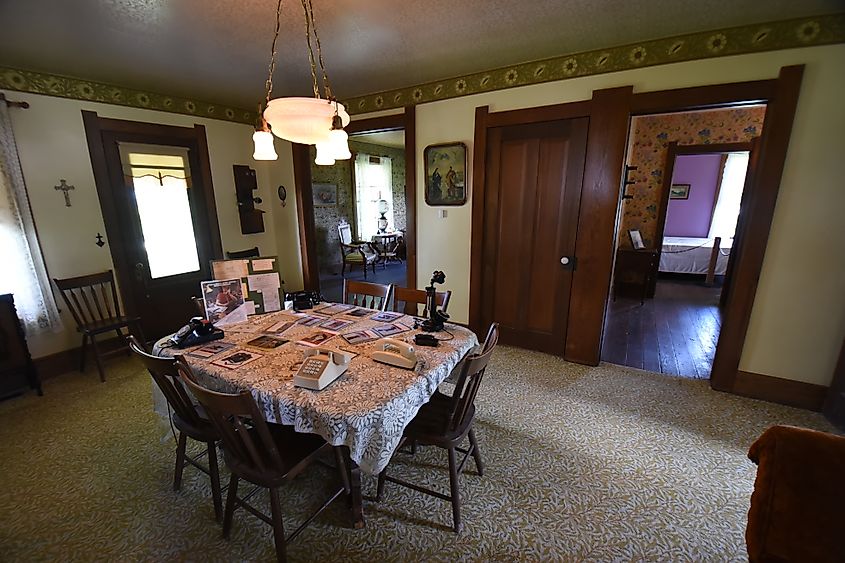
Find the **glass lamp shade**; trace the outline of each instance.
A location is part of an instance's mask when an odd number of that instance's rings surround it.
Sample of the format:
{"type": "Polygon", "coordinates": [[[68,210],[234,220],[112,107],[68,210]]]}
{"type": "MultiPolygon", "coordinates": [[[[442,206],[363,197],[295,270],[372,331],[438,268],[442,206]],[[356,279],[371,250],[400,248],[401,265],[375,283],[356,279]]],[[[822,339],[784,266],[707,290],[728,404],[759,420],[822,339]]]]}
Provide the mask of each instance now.
{"type": "Polygon", "coordinates": [[[383,215],[388,212],[389,208],[388,202],[386,200],[382,199],[377,202],[377,212],[383,215]]]}
{"type": "Polygon", "coordinates": [[[348,134],[342,129],[332,129],[329,133],[329,141],[328,141],[332,155],[335,160],[346,160],[351,158],[351,153],[348,144],[348,134]]]}
{"type": "Polygon", "coordinates": [[[297,97],[276,98],[269,102],[263,114],[265,119],[270,125],[274,135],[292,142],[314,145],[328,141],[336,109],[344,127],[349,124],[350,118],[343,105],[320,98],[297,97]]]}
{"type": "Polygon", "coordinates": [[[335,164],[335,159],[332,155],[330,144],[326,142],[316,143],[316,153],[315,164],[326,166],[330,166],[335,164]]]}
{"type": "Polygon", "coordinates": [[[255,131],[253,135],[254,147],[255,147],[253,157],[256,160],[277,160],[278,156],[274,148],[274,142],[272,133],[268,131],[255,131]]]}

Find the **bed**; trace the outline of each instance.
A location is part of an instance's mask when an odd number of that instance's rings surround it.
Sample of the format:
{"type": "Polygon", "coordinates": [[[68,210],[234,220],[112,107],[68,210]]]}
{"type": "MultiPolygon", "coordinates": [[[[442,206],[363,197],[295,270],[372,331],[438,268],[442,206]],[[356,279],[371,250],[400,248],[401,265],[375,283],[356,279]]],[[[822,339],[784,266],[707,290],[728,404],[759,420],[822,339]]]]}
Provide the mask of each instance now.
{"type": "MultiPolygon", "coordinates": [[[[697,274],[708,274],[709,267],[714,239],[686,237],[670,237],[666,236],[663,240],[659,264],[659,272],[667,272],[697,274]]],[[[732,238],[722,239],[714,273],[716,275],[724,275],[726,271],[733,240],[732,238]]]]}

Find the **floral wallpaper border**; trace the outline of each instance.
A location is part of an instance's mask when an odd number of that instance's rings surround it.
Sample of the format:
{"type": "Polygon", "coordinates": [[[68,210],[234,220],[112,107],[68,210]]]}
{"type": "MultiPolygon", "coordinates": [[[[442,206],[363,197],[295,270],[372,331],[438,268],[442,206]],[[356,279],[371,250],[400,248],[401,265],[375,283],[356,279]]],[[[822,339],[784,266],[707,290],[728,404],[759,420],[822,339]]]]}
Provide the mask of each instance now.
{"type": "MultiPolygon", "coordinates": [[[[845,42],[845,13],[751,25],[653,40],[634,44],[565,55],[467,75],[420,85],[347,99],[343,101],[352,115],[419,104],[515,87],[671,63],[776,50],[833,44],[845,42]]],[[[258,118],[256,112],[239,108],[70,77],[0,66],[0,89],[18,91],[177,113],[234,122],[254,124],[258,118]]]]}
{"type": "Polygon", "coordinates": [[[88,101],[148,109],[241,123],[254,124],[257,120],[257,112],[231,106],[211,103],[185,98],[156,93],[70,77],[5,67],[0,67],[0,89],[4,89],[88,101]]]}
{"type": "Polygon", "coordinates": [[[347,99],[344,103],[350,113],[366,113],[515,87],[671,63],[784,49],[832,44],[845,42],[845,13],[751,25],[660,39],[622,46],[566,55],[467,75],[416,86],[347,99]]]}

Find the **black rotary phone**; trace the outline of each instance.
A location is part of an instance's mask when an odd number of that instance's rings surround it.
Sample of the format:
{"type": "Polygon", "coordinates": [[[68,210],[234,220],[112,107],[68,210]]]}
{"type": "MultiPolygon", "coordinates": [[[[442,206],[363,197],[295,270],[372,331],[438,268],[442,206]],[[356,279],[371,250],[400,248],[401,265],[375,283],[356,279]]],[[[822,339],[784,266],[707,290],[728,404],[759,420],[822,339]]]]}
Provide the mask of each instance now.
{"type": "Polygon", "coordinates": [[[315,291],[301,291],[299,292],[294,292],[287,295],[286,299],[293,301],[294,310],[299,311],[310,309],[324,301],[321,295],[315,291]]]}
{"type": "Polygon", "coordinates": [[[216,327],[209,321],[198,316],[193,318],[170,338],[171,343],[178,348],[184,348],[197,345],[206,342],[224,338],[224,332],[220,329],[216,327]]]}

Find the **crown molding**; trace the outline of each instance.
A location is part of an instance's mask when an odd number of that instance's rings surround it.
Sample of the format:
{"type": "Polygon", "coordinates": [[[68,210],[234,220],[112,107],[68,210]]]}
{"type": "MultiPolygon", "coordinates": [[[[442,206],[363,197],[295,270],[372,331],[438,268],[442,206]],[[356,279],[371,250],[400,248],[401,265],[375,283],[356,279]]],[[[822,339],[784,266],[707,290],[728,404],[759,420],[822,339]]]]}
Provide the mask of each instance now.
{"type": "MultiPolygon", "coordinates": [[[[845,12],[817,17],[797,19],[716,30],[642,42],[628,45],[570,54],[427,83],[348,99],[343,102],[350,114],[360,114],[409,106],[509,88],[680,62],[777,50],[833,44],[845,42],[845,12]]],[[[257,120],[257,113],[246,109],[135,89],[83,79],[0,66],[0,89],[24,92],[168,112],[254,125],[257,120]]]]}
{"type": "Polygon", "coordinates": [[[437,101],[522,86],[680,62],[777,50],[834,44],[845,42],[845,13],[729,28],[648,41],[615,47],[570,54],[466,75],[410,87],[376,93],[347,99],[343,102],[350,114],[360,114],[437,101]]]}
{"type": "Polygon", "coordinates": [[[257,112],[235,107],[146,91],[72,77],[51,74],[7,67],[0,67],[0,89],[24,92],[58,97],[154,110],[246,124],[255,124],[257,120],[257,112]]]}

